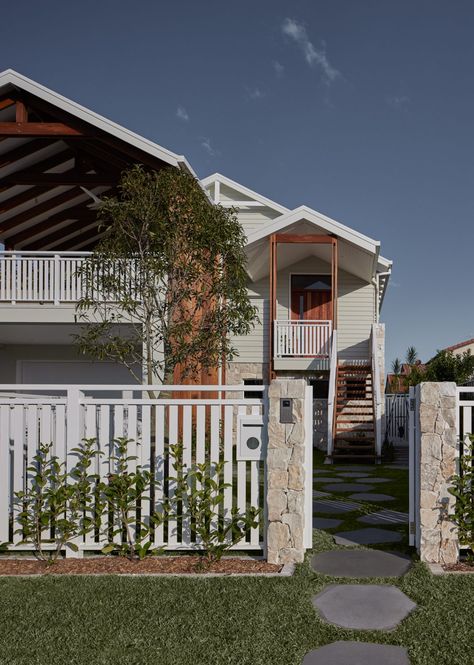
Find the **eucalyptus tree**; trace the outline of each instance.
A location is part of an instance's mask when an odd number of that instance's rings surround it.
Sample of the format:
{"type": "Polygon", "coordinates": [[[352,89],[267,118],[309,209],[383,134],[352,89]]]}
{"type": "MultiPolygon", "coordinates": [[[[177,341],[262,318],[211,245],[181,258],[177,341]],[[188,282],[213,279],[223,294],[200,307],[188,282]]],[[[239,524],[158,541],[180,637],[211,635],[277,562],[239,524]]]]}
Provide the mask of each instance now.
{"type": "Polygon", "coordinates": [[[248,297],[244,232],[233,210],[212,204],[194,177],[175,168],[152,173],[138,164],[122,174],[117,196],[104,199],[98,209],[100,228],[103,234],[91,257],[79,270],[86,292],[77,305],[77,320],[85,324],[76,339],[81,352],[101,360],[108,359],[124,364],[136,380],[152,384],[170,379],[178,366],[183,377],[216,367],[236,354],[230,337],[250,333],[257,314],[248,297]]]}

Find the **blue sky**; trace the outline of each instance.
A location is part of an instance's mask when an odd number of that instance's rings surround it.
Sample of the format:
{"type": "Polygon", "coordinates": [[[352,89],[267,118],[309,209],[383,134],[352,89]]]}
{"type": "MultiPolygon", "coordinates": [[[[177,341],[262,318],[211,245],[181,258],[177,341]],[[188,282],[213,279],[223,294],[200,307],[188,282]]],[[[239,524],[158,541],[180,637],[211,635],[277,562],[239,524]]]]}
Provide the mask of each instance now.
{"type": "Polygon", "coordinates": [[[415,344],[423,360],[442,347],[474,336],[473,280],[474,164],[474,3],[467,0],[323,0],[241,0],[234,4],[215,1],[104,0],[75,3],[45,0],[40,3],[27,0],[20,12],[17,5],[2,6],[2,39],[0,43],[0,69],[11,67],[175,151],[186,155],[201,178],[217,170],[290,207],[305,204],[382,241],[382,253],[395,261],[392,282],[382,315],[387,325],[387,355],[390,360],[415,344]]]}

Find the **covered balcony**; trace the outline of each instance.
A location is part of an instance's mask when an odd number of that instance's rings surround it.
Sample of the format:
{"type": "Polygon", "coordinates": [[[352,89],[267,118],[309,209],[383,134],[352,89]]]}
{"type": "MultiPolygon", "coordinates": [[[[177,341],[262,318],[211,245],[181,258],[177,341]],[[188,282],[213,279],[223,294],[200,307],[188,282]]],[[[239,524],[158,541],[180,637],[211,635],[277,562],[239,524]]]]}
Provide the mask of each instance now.
{"type": "Polygon", "coordinates": [[[56,306],[78,302],[85,294],[85,288],[78,270],[92,252],[33,252],[7,251],[0,253],[0,303],[10,305],[33,303],[49,304],[56,306]]]}

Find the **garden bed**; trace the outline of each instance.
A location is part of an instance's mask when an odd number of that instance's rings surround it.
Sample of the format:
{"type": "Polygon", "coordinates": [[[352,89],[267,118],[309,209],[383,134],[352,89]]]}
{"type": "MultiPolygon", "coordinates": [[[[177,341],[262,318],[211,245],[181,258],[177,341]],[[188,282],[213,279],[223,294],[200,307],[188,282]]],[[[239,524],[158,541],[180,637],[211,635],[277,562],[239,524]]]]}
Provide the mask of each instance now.
{"type": "Polygon", "coordinates": [[[53,564],[30,558],[9,558],[0,559],[0,576],[61,575],[186,575],[197,574],[242,575],[262,575],[269,574],[273,575],[281,573],[283,566],[270,564],[265,561],[249,558],[225,557],[209,566],[199,566],[200,561],[197,556],[174,556],[148,557],[143,560],[130,560],[124,557],[112,556],[88,557],[81,559],[61,559],[53,564]]]}

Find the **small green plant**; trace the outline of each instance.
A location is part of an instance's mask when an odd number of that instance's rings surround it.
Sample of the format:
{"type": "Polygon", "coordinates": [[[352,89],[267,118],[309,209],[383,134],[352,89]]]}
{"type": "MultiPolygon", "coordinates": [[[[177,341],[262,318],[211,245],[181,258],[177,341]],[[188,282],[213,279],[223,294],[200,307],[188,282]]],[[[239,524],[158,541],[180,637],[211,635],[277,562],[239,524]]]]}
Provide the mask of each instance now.
{"type": "MultiPolygon", "coordinates": [[[[126,556],[130,559],[143,559],[147,553],[157,553],[151,547],[151,525],[139,520],[139,512],[145,501],[149,501],[149,492],[151,485],[151,472],[138,466],[134,472],[129,471],[129,463],[137,458],[128,454],[128,448],[131,440],[124,437],[114,439],[115,449],[115,455],[111,458],[116,464],[116,472],[109,475],[108,483],[101,483],[100,489],[106,505],[112,517],[112,528],[106,528],[107,536],[111,538],[111,542],[107,543],[102,550],[103,554],[115,551],[120,555],[126,556]]],[[[156,515],[151,522],[155,523],[159,519],[156,515]]]]}
{"type": "Polygon", "coordinates": [[[51,454],[53,443],[41,444],[33,460],[33,465],[27,468],[28,477],[26,490],[15,493],[15,501],[19,509],[18,520],[21,526],[16,532],[20,534],[24,542],[33,544],[36,557],[41,560],[54,563],[66,545],[77,552],[78,547],[75,540],[89,532],[95,525],[94,489],[96,484],[97,476],[89,474],[89,469],[97,453],[94,449],[95,439],[85,439],[74,451],[79,459],[71,473],[67,474],[65,462],[60,463],[58,457],[51,454]],[[45,547],[53,544],[55,548],[45,547]]]}
{"type": "Polygon", "coordinates": [[[454,510],[454,515],[450,516],[451,521],[455,523],[458,529],[459,540],[460,544],[474,550],[474,471],[473,467],[474,455],[474,436],[469,434],[469,443],[464,442],[464,450],[460,460],[460,473],[453,476],[451,480],[453,486],[448,490],[456,499],[454,510]]]}
{"type": "Polygon", "coordinates": [[[196,464],[189,468],[184,467],[182,460],[182,445],[170,446],[170,454],[173,468],[177,475],[168,479],[174,486],[173,497],[165,508],[167,516],[181,512],[181,519],[189,520],[203,553],[198,559],[197,568],[208,567],[221,558],[225,552],[242,540],[249,529],[257,527],[260,509],[251,506],[243,513],[239,513],[238,509],[233,507],[229,514],[222,515],[220,509],[224,499],[224,490],[231,486],[223,481],[224,462],[196,464]]]}

